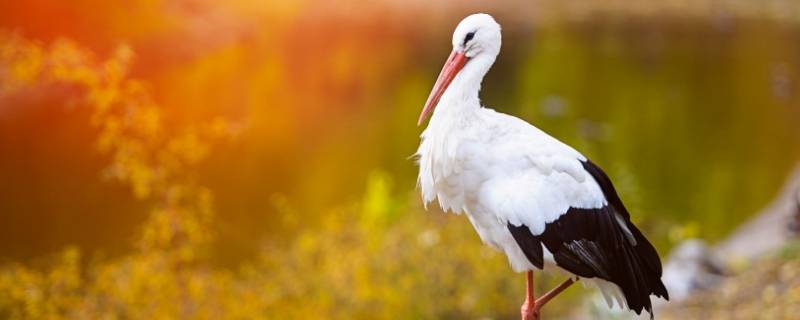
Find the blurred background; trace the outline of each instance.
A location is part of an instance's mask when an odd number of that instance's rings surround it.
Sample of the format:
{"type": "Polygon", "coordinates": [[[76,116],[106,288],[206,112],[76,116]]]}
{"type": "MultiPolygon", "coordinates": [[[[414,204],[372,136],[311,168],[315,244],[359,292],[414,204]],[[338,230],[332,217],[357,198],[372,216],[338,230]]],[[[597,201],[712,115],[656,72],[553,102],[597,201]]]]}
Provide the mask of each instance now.
{"type": "MultiPolygon", "coordinates": [[[[484,247],[465,218],[422,208],[416,185],[417,168],[412,160],[422,128],[416,126],[416,118],[448,53],[452,31],[462,17],[475,12],[490,12],[503,27],[503,50],[483,86],[483,104],[525,119],[585,153],[610,174],[633,216],[664,257],[682,240],[698,238],[715,244],[772,201],[800,157],[800,3],[789,1],[497,1],[489,3],[474,1],[225,1],[0,1],[0,318],[311,318],[336,319],[517,318],[524,290],[523,276],[511,272],[504,256],[484,247]]],[[[582,317],[589,311],[575,306],[593,291],[575,288],[545,311],[552,317],[582,317]]],[[[539,281],[542,290],[560,281],[560,277],[539,281]]]]}

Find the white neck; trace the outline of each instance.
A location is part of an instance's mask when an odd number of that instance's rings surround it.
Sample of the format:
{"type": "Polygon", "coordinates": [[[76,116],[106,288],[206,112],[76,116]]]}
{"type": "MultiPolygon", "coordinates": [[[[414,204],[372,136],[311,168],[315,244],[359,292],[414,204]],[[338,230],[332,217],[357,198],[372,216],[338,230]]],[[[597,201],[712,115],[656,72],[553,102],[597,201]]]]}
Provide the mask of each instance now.
{"type": "Polygon", "coordinates": [[[442,96],[438,104],[433,113],[429,126],[443,123],[452,122],[458,119],[462,119],[471,115],[481,107],[479,96],[482,80],[495,61],[495,57],[486,55],[478,55],[469,61],[454,79],[442,96]]]}

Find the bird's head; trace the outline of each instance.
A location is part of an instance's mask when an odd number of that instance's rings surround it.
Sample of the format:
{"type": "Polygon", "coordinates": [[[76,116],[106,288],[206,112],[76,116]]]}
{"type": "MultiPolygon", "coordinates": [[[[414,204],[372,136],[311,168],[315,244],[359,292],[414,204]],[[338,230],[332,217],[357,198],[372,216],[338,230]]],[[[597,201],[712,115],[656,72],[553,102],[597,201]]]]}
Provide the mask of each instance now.
{"type": "Polygon", "coordinates": [[[446,62],[419,117],[418,126],[431,113],[450,84],[460,72],[469,72],[480,73],[481,78],[493,63],[500,50],[501,44],[501,28],[491,15],[481,13],[470,15],[462,20],[455,29],[452,40],[453,50],[446,62]]]}
{"type": "Polygon", "coordinates": [[[454,31],[452,43],[454,52],[462,53],[469,59],[484,57],[494,59],[499,52],[501,44],[501,31],[500,26],[491,15],[481,13],[468,16],[461,21],[454,31]]]}

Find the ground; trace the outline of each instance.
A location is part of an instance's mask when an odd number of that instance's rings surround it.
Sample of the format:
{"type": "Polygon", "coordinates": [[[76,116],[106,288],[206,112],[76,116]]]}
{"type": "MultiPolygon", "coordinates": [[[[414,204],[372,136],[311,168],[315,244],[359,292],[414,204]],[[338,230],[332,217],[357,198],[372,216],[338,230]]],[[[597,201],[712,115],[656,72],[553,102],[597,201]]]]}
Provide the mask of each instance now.
{"type": "Polygon", "coordinates": [[[670,304],[658,311],[658,319],[704,319],[708,320],[723,319],[797,319],[800,314],[800,243],[792,243],[776,253],[750,264],[737,275],[732,277],[718,288],[698,294],[682,302],[670,304]]]}

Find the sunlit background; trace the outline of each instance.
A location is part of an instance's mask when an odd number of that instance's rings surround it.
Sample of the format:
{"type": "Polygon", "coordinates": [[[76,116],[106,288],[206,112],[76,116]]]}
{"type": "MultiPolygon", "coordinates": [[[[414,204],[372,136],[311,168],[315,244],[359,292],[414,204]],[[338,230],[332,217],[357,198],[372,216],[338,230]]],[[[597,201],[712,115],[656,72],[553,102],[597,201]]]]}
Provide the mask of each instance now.
{"type": "MultiPolygon", "coordinates": [[[[410,158],[420,141],[416,118],[450,49],[450,33],[461,18],[473,12],[490,12],[503,27],[503,49],[483,85],[482,103],[531,122],[586,154],[610,173],[635,220],[664,255],[680,240],[692,237],[718,241],[772,199],[800,154],[800,4],[788,1],[644,1],[513,1],[482,3],[475,1],[292,1],[35,1],[0,1],[0,318],[387,318],[517,318],[524,288],[523,277],[511,271],[502,255],[484,247],[465,218],[422,208],[416,188],[416,166],[410,158]]],[[[572,304],[561,302],[545,310],[552,315],[572,314],[572,304]]],[[[591,291],[573,288],[563,301],[577,300],[591,291]]],[[[559,279],[539,282],[544,289],[559,279]]]]}

